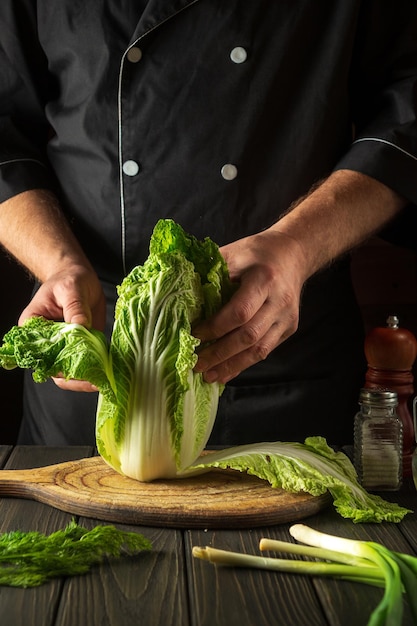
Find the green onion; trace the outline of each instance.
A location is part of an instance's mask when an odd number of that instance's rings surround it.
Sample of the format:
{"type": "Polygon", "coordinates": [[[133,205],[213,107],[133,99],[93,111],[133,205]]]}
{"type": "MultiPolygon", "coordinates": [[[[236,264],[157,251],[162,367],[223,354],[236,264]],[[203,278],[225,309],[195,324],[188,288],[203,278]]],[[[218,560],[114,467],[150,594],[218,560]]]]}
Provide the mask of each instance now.
{"type": "Polygon", "coordinates": [[[400,569],[388,550],[383,551],[383,547],[376,543],[349,539],[338,537],[317,531],[302,524],[296,524],[290,528],[290,534],[297,540],[307,544],[321,548],[328,547],[337,552],[352,554],[358,557],[366,559],[379,568],[385,579],[385,591],[381,601],[373,612],[368,623],[369,626],[389,625],[396,626],[401,623],[402,615],[402,589],[400,569]]]}
{"type": "MultiPolygon", "coordinates": [[[[193,547],[193,556],[215,563],[230,566],[275,570],[285,572],[337,577],[351,580],[355,580],[363,573],[359,567],[325,563],[319,562],[311,562],[271,558],[257,556],[244,554],[207,547],[193,547]]],[[[383,578],[377,568],[369,567],[366,573],[366,579],[381,583],[383,582],[383,578]]]]}
{"type": "Polygon", "coordinates": [[[294,543],[262,538],[259,545],[261,551],[274,551],[304,556],[304,560],[275,558],[243,554],[209,547],[193,547],[193,556],[221,565],[277,570],[283,572],[332,577],[382,587],[384,591],[383,597],[370,616],[367,626],[400,626],[403,613],[403,593],[408,598],[413,617],[417,624],[417,557],[392,551],[379,543],[349,539],[320,532],[302,524],[295,524],[290,529],[290,535],[300,543],[294,543]],[[315,560],[305,560],[306,557],[315,560]]]}

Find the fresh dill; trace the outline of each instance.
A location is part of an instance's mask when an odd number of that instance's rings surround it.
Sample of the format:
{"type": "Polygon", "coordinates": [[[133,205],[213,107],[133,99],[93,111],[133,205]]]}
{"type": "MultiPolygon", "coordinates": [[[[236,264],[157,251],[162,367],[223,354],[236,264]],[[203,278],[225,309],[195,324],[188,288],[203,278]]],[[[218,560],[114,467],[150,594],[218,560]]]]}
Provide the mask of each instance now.
{"type": "Polygon", "coordinates": [[[98,564],[106,558],[118,558],[124,555],[134,555],[142,551],[151,549],[151,542],[139,533],[120,530],[111,525],[99,525],[90,530],[80,526],[73,520],[63,529],[47,535],[34,531],[25,532],[17,530],[0,534],[0,585],[20,587],[32,587],[40,585],[53,577],[79,575],[87,572],[93,565],[98,564]]]}

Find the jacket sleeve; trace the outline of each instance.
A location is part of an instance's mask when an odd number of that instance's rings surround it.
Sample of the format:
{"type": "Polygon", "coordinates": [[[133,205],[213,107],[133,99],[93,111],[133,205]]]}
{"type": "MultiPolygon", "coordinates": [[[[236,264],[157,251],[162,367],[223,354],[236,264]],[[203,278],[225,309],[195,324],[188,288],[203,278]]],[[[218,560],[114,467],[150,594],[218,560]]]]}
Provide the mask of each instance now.
{"type": "Polygon", "coordinates": [[[417,205],[417,2],[413,0],[400,0],[396,3],[387,3],[376,0],[362,3],[363,8],[360,16],[351,71],[351,105],[354,124],[354,139],[350,149],[338,163],[335,169],[350,169],[362,172],[380,181],[408,199],[412,203],[417,205]]]}
{"type": "Polygon", "coordinates": [[[46,148],[49,132],[45,111],[45,104],[50,86],[47,70],[47,61],[37,38],[36,17],[36,3],[31,0],[2,0],[0,7],[0,98],[0,202],[26,190],[38,188],[54,189],[54,177],[48,165],[46,154],[46,148]]]}

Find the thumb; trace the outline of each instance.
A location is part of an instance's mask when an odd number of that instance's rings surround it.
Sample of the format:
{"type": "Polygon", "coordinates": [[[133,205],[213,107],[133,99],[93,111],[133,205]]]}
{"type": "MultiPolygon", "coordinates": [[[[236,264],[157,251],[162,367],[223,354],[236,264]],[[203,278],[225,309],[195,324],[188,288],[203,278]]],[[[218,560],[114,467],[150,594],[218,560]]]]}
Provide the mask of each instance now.
{"type": "Polygon", "coordinates": [[[63,307],[63,317],[65,322],[77,324],[90,328],[92,321],[92,317],[90,308],[83,302],[81,300],[77,301],[73,301],[69,303],[63,307]]]}

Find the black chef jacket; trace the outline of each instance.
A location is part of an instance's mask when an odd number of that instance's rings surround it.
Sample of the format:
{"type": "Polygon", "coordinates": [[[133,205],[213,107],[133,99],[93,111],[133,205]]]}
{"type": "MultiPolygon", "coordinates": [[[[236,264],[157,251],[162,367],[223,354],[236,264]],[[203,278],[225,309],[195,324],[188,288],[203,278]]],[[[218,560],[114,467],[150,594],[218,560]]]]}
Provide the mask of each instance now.
{"type": "MultiPolygon", "coordinates": [[[[291,203],[334,169],[350,168],[372,176],[407,197],[411,203],[417,202],[417,133],[416,129],[417,7],[415,0],[392,2],[350,0],[154,0],[138,2],[134,0],[0,0],[0,201],[32,187],[55,190],[75,233],[100,276],[112,307],[114,287],[129,270],[147,257],[150,234],[158,218],[170,217],[199,238],[210,236],[221,245],[269,227],[291,203]]],[[[309,434],[322,434],[335,443],[349,441],[363,369],[361,324],[350,283],[347,259],[312,277],[303,294],[299,331],[261,364],[255,365],[229,384],[222,398],[212,442],[226,444],[263,439],[300,439],[309,434]]],[[[84,443],[92,434],[93,399],[46,386],[28,391],[26,440],[42,443],[84,443]],[[60,405],[60,427],[47,417],[47,394],[55,394],[60,405]],[[69,409],[69,427],[65,426],[67,400],[82,404],[79,410],[69,409]]]]}

